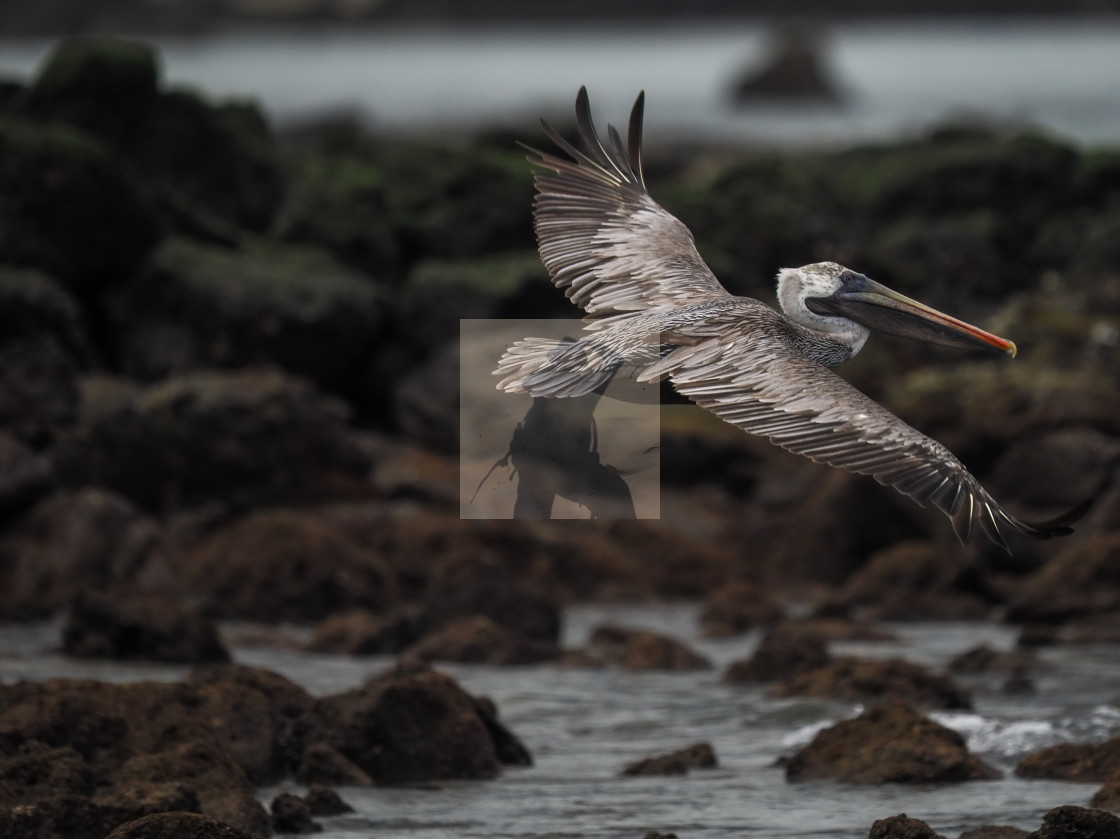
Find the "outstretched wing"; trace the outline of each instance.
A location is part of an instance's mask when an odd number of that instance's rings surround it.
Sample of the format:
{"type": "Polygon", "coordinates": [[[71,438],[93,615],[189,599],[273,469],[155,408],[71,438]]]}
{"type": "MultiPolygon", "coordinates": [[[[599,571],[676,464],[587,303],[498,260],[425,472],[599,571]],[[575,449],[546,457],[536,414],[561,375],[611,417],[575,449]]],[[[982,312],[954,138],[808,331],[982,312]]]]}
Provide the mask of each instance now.
{"type": "Polygon", "coordinates": [[[641,379],[670,378],[678,391],[725,420],[780,447],[822,463],[873,477],[925,506],[932,503],[949,517],[961,542],[967,542],[976,523],[994,543],[1008,550],[999,528],[1004,525],[1038,539],[1071,533],[1070,525],[1088,510],[1089,501],[1048,522],[1026,523],[1003,509],[947,448],[912,427],[823,366],[793,351],[780,333],[786,328],[774,314],[772,321],[764,315],[750,324],[750,335],[743,329],[689,346],[680,346],[642,373],[641,379]]]}
{"type": "Polygon", "coordinates": [[[535,177],[538,193],[534,205],[534,224],[541,256],[554,283],[590,315],[624,315],[632,312],[674,307],[728,294],[698,254],[690,230],[648,196],[642,175],[640,153],[644,94],[639,95],[631,115],[627,151],[613,126],[608,126],[608,146],[602,144],[592,121],[586,88],[579,89],[575,112],[584,152],[574,147],[542,120],[544,131],[572,160],[531,149],[530,161],[540,168],[535,177]]]}

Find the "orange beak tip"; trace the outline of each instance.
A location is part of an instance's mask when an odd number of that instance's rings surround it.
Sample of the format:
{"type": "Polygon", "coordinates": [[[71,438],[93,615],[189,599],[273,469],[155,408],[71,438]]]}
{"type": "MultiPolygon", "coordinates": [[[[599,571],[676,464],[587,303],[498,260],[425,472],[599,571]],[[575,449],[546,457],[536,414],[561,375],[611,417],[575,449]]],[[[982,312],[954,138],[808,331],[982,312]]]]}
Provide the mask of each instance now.
{"type": "Polygon", "coordinates": [[[1017,356],[1017,347],[1015,343],[1011,341],[1007,341],[1009,345],[1007,351],[1013,359],[1017,356]]]}

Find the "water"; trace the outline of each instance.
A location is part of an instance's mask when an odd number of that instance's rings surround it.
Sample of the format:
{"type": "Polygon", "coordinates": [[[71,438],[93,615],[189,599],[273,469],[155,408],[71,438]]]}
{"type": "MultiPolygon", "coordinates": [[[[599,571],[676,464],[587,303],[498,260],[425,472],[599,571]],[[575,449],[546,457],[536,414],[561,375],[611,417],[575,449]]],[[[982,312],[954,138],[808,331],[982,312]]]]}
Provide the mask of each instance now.
{"type": "MultiPolygon", "coordinates": [[[[906,811],[948,837],[984,823],[1003,823],[1033,831],[1048,808],[1064,804],[1086,806],[1097,785],[1016,779],[1009,771],[1028,752],[1053,743],[1101,740],[1120,731],[1120,647],[1096,646],[1041,651],[1046,668],[1036,674],[1037,694],[1008,696],[998,692],[1001,675],[962,679],[974,692],[975,711],[936,713],[935,718],[965,735],[972,750],[1005,772],[1001,780],[952,785],[855,787],[826,782],[790,785],[773,761],[807,743],[818,729],[859,712],[859,708],[836,702],[767,699],[761,687],[730,687],[719,683],[721,667],[750,651],[758,636],[713,640],[699,638],[695,606],[586,606],[568,611],[565,645],[584,644],[592,627],[604,621],[651,627],[685,640],[714,660],[717,669],[697,674],[628,673],[617,670],[571,670],[549,667],[503,668],[439,664],[472,693],[492,696],[506,724],[523,739],[535,757],[533,768],[507,768],[496,781],[441,783],[438,788],[343,788],[341,794],[358,812],[323,820],[326,839],[434,839],[445,836],[530,838],[592,836],[638,839],[648,829],[676,832],[683,839],[817,837],[864,839],[873,820],[906,811]],[[680,777],[621,778],[617,773],[629,762],[701,741],[712,743],[721,766],[680,777]]],[[[112,680],[179,678],[183,668],[72,661],[42,650],[57,643],[57,626],[0,629],[0,680],[88,677],[112,680]]],[[[897,644],[836,644],[835,652],[900,656],[940,670],[951,656],[983,642],[1005,650],[1013,643],[1014,631],[991,623],[895,625],[897,644]]],[[[235,649],[236,660],[277,670],[318,695],[351,689],[390,664],[388,659],[312,655],[272,648],[235,649]]],[[[260,791],[266,802],[280,788],[303,791],[292,784],[260,791]]]]}
{"type": "MultiPolygon", "coordinates": [[[[1037,124],[1069,138],[1090,143],[1118,142],[1120,131],[1120,18],[1088,19],[862,23],[837,24],[826,33],[827,58],[848,98],[844,107],[790,105],[734,109],[725,95],[730,83],[744,67],[759,62],[767,51],[769,30],[759,25],[738,22],[659,25],[644,22],[615,27],[568,27],[542,24],[506,28],[435,27],[259,29],[226,31],[202,38],[158,38],[168,77],[218,95],[247,95],[259,98],[282,125],[341,111],[357,113],[386,131],[461,130],[497,120],[534,132],[541,111],[567,118],[578,86],[588,85],[595,108],[621,124],[639,88],[647,90],[647,138],[693,138],[811,144],[893,137],[959,115],[1037,124]]],[[[28,75],[49,49],[51,41],[0,39],[0,74],[28,75]]]]}

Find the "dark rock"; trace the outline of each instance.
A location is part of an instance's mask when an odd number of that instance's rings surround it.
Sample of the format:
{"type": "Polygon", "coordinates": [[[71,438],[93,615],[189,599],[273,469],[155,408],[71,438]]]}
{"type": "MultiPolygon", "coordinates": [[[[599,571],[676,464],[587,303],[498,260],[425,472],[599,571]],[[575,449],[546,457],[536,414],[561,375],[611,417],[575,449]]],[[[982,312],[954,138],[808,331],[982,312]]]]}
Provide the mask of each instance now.
{"type": "Polygon", "coordinates": [[[1120,439],[1091,428],[1081,427],[1065,427],[1016,438],[1009,446],[985,481],[985,488],[1006,505],[1011,505],[1025,516],[1034,511],[1048,511],[1069,509],[1084,500],[1098,495],[1106,484],[1120,454],[1120,439]]]}
{"type": "Polygon", "coordinates": [[[305,749],[300,763],[295,773],[295,779],[300,783],[308,785],[315,784],[326,784],[344,786],[372,786],[374,782],[370,776],[346,757],[334,747],[322,742],[314,742],[305,749]]]}
{"type": "Polygon", "coordinates": [[[643,839],[678,839],[677,834],[673,833],[663,833],[651,830],[646,832],[643,837],[643,839]]]}
{"type": "Polygon", "coordinates": [[[114,590],[134,579],[158,539],[159,527],[154,520],[114,493],[95,488],[73,491],[59,491],[41,501],[0,539],[0,614],[17,619],[43,618],[66,606],[82,592],[114,590]]]}
{"type": "Polygon", "coordinates": [[[758,585],[743,581],[732,581],[708,594],[704,601],[699,621],[707,637],[723,637],[742,633],[756,627],[777,623],[783,616],[783,610],[770,594],[758,585]]]}
{"type": "Polygon", "coordinates": [[[919,665],[900,659],[869,659],[846,656],[835,659],[821,667],[782,682],[772,689],[772,695],[780,697],[807,696],[855,702],[879,701],[887,698],[905,700],[924,707],[944,709],[970,709],[972,705],[969,693],[947,677],[936,675],[919,665]]]}
{"type": "Polygon", "coordinates": [[[1061,623],[1070,619],[1114,612],[1120,605],[1120,533],[1096,533],[1066,547],[1045,566],[1025,582],[1008,610],[1007,619],[1014,622],[1061,623]]]}
{"type": "Polygon", "coordinates": [[[427,634],[403,651],[403,656],[428,662],[439,661],[482,663],[493,665],[514,665],[533,664],[558,658],[562,652],[557,645],[546,641],[518,638],[486,616],[478,615],[457,619],[427,634]]]}
{"type": "Polygon", "coordinates": [[[43,801],[31,803],[19,803],[6,806],[0,805],[0,835],[15,837],[32,837],[46,839],[102,839],[122,821],[122,812],[115,808],[102,806],[88,797],[62,794],[43,801]]]}
{"type": "Polygon", "coordinates": [[[691,769],[716,767],[718,763],[714,750],[709,743],[700,742],[671,753],[644,759],[628,765],[622,771],[622,775],[684,775],[691,769]]]}
{"type": "Polygon", "coordinates": [[[400,431],[412,439],[440,452],[453,454],[459,450],[459,344],[455,342],[446,345],[421,364],[398,377],[393,392],[393,418],[400,431]]]}
{"type": "Polygon", "coordinates": [[[1120,736],[1097,744],[1077,744],[1065,743],[1043,748],[1028,755],[1015,768],[1015,775],[1027,778],[1043,778],[1081,782],[1104,782],[1115,772],[1120,770],[1120,736]]]}
{"type": "Polygon", "coordinates": [[[755,101],[837,101],[841,96],[823,61],[820,39],[815,31],[798,25],[785,28],[775,40],[762,66],[744,73],[733,87],[733,98],[741,104],[755,101]]]}
{"type": "Polygon", "coordinates": [[[0,263],[39,268],[75,287],[92,287],[118,282],[131,275],[147,256],[159,236],[152,207],[120,165],[94,141],[64,126],[40,126],[8,118],[0,119],[0,263]]]}
{"type": "Polygon", "coordinates": [[[229,654],[219,639],[215,625],[197,611],[170,598],[152,595],[121,598],[88,592],[79,595],[73,602],[62,632],[63,651],[68,655],[77,657],[193,663],[229,661],[229,654]]]}
{"type": "Polygon", "coordinates": [[[308,651],[321,653],[355,655],[374,655],[397,654],[418,641],[430,629],[431,619],[424,610],[411,606],[405,606],[383,614],[377,614],[364,609],[359,609],[330,615],[318,625],[305,647],[308,651]]]}
{"type": "Polygon", "coordinates": [[[163,512],[220,501],[239,504],[259,504],[308,499],[363,490],[369,467],[368,455],[347,435],[345,405],[316,391],[305,381],[269,369],[228,372],[205,371],[166,380],[145,390],[118,411],[106,413],[58,446],[55,466],[61,482],[71,485],[92,484],[111,487],[148,509],[163,512]]]}
{"type": "Polygon", "coordinates": [[[270,805],[273,829],[280,834],[301,834],[321,832],[323,826],[313,821],[309,807],[302,799],[291,793],[282,791],[275,796],[270,805]]]}
{"type": "Polygon", "coordinates": [[[167,238],[156,251],[146,269],[135,281],[107,297],[114,337],[124,373],[150,380],[201,368],[233,368],[270,363],[307,377],[326,390],[347,393],[355,371],[377,343],[385,315],[381,294],[373,283],[343,266],[323,251],[302,247],[250,244],[234,250],[204,245],[181,237],[167,238]]]}
{"type": "Polygon", "coordinates": [[[331,816],[354,812],[354,808],[344,801],[335,790],[321,786],[311,786],[303,798],[305,804],[311,816],[331,816]]]}
{"type": "Polygon", "coordinates": [[[214,613],[224,617],[265,621],[321,619],[332,611],[359,608],[379,610],[394,605],[398,597],[393,573],[378,556],[353,544],[315,513],[297,510],[275,509],[254,513],[219,530],[178,560],[176,571],[188,589],[203,599],[214,613]]]}
{"type": "Polygon", "coordinates": [[[891,783],[938,783],[999,778],[999,772],[968,753],[964,740],[959,734],[917,713],[902,701],[893,700],[868,710],[855,719],[843,721],[818,733],[812,742],[792,757],[786,765],[786,779],[793,782],[827,778],[848,783],[872,784],[891,783]]]}
{"type": "Polygon", "coordinates": [[[1012,826],[994,825],[986,825],[967,830],[961,833],[959,839],[1026,839],[1028,832],[1012,826]]]}
{"type": "Polygon", "coordinates": [[[781,679],[789,679],[822,667],[831,660],[826,641],[811,632],[804,633],[778,630],[766,634],[750,657],[732,662],[724,671],[722,681],[729,683],[769,682],[781,679]]]}
{"type": "Polygon", "coordinates": [[[918,819],[911,818],[904,813],[892,817],[875,821],[869,832],[868,839],[946,839],[942,835],[937,833],[924,822],[918,819]]]}
{"type": "Polygon", "coordinates": [[[47,457],[35,453],[6,432],[0,431],[0,521],[4,521],[23,511],[49,492],[54,484],[51,463],[47,457]]]}
{"type": "Polygon", "coordinates": [[[113,830],[105,839],[196,839],[259,839],[259,834],[239,829],[212,817],[184,812],[170,812],[146,816],[126,823],[113,830]]]}
{"type": "Polygon", "coordinates": [[[1120,767],[1114,767],[1104,782],[1103,786],[1095,792],[1090,801],[1091,806],[1106,810],[1115,811],[1120,810],[1120,767]]]}
{"type": "Polygon", "coordinates": [[[477,713],[484,723],[492,739],[499,762],[504,765],[530,766],[534,763],[531,754],[521,741],[498,718],[498,708],[489,697],[472,697],[477,713]]]}
{"type": "Polygon", "coordinates": [[[891,643],[900,640],[897,635],[869,621],[833,616],[816,615],[803,618],[789,619],[780,624],[775,630],[795,634],[812,634],[830,643],[847,642],[874,643],[891,643]]]}
{"type": "Polygon", "coordinates": [[[187,784],[174,781],[146,783],[140,781],[121,788],[114,788],[111,792],[101,794],[95,797],[95,802],[104,807],[115,809],[125,814],[124,819],[131,820],[152,814],[177,811],[196,813],[201,812],[201,805],[194,789],[187,784]]]}
{"type": "Polygon", "coordinates": [[[417,662],[402,663],[352,691],[318,699],[307,741],[327,743],[367,773],[377,783],[404,783],[418,781],[495,777],[499,771],[499,762],[491,735],[472,698],[451,679],[417,662]]]}
{"type": "Polygon", "coordinates": [[[11,754],[0,757],[0,804],[13,804],[42,800],[59,795],[92,796],[96,788],[96,779],[91,768],[77,751],[69,746],[50,747],[38,741],[29,741],[11,754]]]}
{"type": "Polygon", "coordinates": [[[677,640],[653,631],[606,624],[594,628],[590,641],[593,651],[601,651],[607,659],[629,670],[665,670],[684,671],[708,669],[712,666],[710,661],[677,640]]]}
{"type": "Polygon", "coordinates": [[[1038,830],[1028,834],[1027,839],[1110,839],[1120,834],[1120,818],[1102,810],[1084,808],[1068,805],[1050,810],[1046,813],[1038,830]]]}
{"type": "Polygon", "coordinates": [[[1023,650],[998,651],[985,644],[983,644],[954,656],[947,665],[948,672],[956,674],[971,674],[1000,672],[1009,673],[1034,669],[1040,664],[1035,656],[1023,650]]]}

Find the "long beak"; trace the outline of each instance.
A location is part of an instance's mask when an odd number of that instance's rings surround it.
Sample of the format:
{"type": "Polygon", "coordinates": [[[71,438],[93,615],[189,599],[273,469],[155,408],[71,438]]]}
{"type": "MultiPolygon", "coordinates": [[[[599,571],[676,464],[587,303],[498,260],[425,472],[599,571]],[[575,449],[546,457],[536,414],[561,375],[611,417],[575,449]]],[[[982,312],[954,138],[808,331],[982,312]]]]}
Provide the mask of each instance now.
{"type": "Polygon", "coordinates": [[[810,310],[823,315],[840,315],[882,333],[943,345],[966,348],[995,348],[1014,357],[1017,352],[1016,345],[1011,341],[997,336],[924,305],[861,275],[855,275],[829,297],[807,298],[806,303],[810,310]]]}

